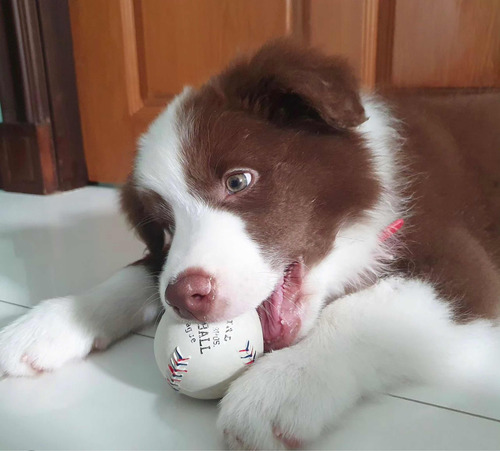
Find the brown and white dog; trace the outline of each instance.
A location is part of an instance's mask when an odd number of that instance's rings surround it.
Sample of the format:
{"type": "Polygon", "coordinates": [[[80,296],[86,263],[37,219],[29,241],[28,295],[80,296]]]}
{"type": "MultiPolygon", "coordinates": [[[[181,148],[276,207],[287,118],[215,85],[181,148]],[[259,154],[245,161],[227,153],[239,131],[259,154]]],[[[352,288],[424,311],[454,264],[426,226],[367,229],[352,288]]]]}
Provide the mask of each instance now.
{"type": "Polygon", "coordinates": [[[230,446],[240,448],[274,448],[300,445],[315,438],[366,393],[382,390],[403,380],[425,381],[482,369],[497,342],[494,324],[500,313],[500,94],[418,97],[398,95],[388,99],[360,93],[356,80],[342,60],[297,47],[283,40],[266,45],[251,58],[238,60],[199,89],[186,88],[156,120],[140,140],[135,167],[122,193],[123,209],[149,250],[146,258],[127,267],[87,294],[45,301],[0,333],[0,370],[16,377],[56,368],[73,358],[80,358],[153,321],[162,306],[184,317],[208,322],[234,317],[251,309],[259,310],[268,354],[236,381],[222,401],[219,424],[230,446]]]}

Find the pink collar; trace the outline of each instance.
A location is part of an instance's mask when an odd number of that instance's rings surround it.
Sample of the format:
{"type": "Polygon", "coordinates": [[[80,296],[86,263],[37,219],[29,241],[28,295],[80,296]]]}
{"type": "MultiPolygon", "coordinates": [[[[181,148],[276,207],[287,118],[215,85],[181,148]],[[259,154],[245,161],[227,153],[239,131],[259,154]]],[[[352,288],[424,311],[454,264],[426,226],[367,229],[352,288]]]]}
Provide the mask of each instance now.
{"type": "Polygon", "coordinates": [[[381,242],[384,242],[389,238],[396,233],[402,228],[404,224],[404,220],[402,219],[397,219],[392,223],[385,229],[381,233],[379,238],[381,242]]]}

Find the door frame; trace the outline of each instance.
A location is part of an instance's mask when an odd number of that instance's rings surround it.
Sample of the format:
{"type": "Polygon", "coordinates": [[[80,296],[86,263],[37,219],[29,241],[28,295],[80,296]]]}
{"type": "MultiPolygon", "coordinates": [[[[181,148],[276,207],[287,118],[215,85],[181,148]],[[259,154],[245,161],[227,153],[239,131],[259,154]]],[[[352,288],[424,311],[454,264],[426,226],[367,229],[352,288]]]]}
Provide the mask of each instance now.
{"type": "Polygon", "coordinates": [[[3,0],[0,4],[0,100],[4,119],[0,126],[0,188],[9,191],[39,194],[48,194],[58,190],[68,190],[87,185],[88,179],[83,147],[74,64],[68,0],[52,0],[48,2],[37,0],[3,0]]]}

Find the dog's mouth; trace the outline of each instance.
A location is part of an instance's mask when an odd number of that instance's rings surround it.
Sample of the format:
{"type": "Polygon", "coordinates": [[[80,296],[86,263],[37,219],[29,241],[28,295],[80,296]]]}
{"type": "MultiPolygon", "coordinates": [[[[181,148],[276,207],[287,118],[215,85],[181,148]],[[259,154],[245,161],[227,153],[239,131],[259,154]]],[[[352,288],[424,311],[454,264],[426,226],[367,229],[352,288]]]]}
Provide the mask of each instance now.
{"type": "Polygon", "coordinates": [[[283,276],[272,293],[257,309],[260,319],[262,327],[264,340],[264,349],[266,352],[283,348],[291,345],[294,341],[300,329],[301,323],[301,312],[302,308],[301,301],[301,290],[304,273],[304,267],[302,263],[297,261],[292,263],[285,268],[283,276]]]}

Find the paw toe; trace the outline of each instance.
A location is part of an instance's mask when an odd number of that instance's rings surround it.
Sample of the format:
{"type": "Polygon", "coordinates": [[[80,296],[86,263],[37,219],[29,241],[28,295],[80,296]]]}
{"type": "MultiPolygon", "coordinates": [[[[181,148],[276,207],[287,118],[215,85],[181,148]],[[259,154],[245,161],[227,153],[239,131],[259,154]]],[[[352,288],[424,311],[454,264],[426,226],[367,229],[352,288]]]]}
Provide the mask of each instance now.
{"type": "Polygon", "coordinates": [[[36,359],[26,353],[24,354],[23,354],[20,360],[22,364],[23,364],[29,368],[35,374],[40,374],[44,372],[45,370],[37,361],[36,359]]]}
{"type": "Polygon", "coordinates": [[[94,340],[92,348],[93,350],[102,351],[108,348],[110,344],[111,340],[108,339],[103,337],[99,337],[94,340]]]}
{"type": "Polygon", "coordinates": [[[280,441],[287,449],[299,449],[303,448],[303,441],[294,436],[289,434],[285,434],[281,429],[274,425],[273,429],[273,433],[276,439],[280,441]]]}

